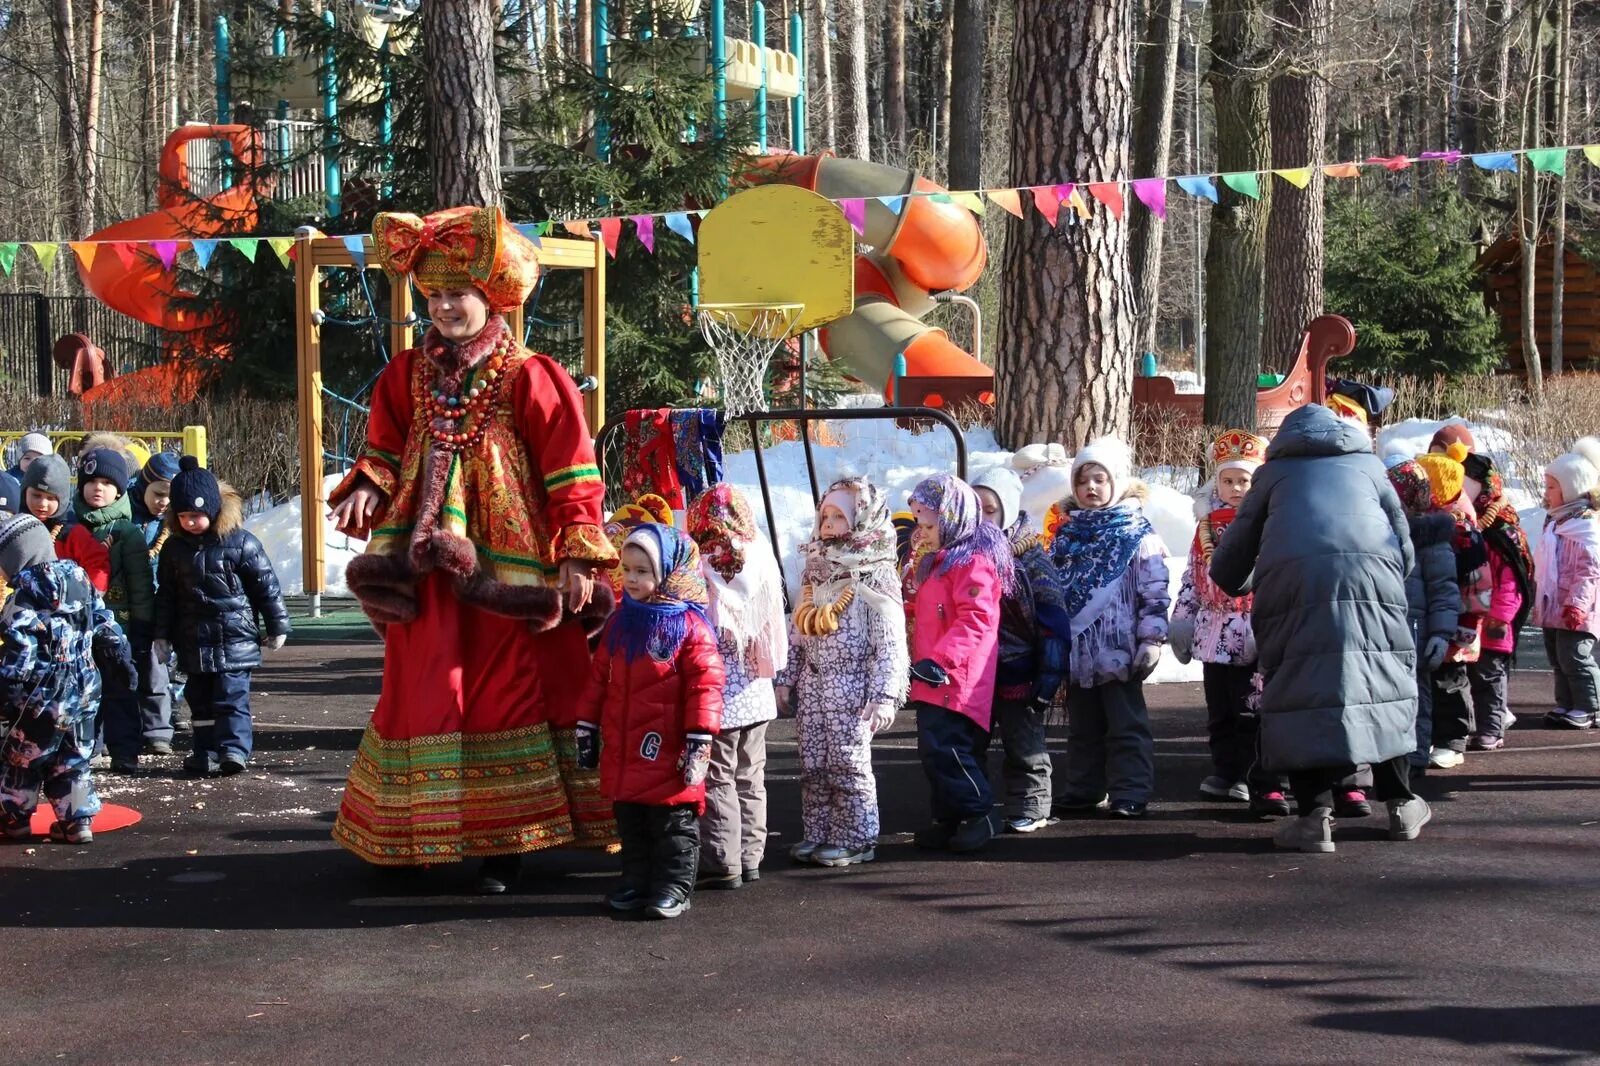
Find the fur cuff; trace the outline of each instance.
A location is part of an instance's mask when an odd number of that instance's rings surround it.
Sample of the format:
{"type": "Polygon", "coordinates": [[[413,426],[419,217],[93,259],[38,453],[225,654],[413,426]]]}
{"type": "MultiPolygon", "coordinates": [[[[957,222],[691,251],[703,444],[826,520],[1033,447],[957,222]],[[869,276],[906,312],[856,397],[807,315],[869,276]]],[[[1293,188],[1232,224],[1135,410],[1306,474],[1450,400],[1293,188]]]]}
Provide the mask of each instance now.
{"type": "Polygon", "coordinates": [[[461,601],[505,617],[527,621],[535,632],[543,632],[553,628],[562,620],[563,605],[560,591],[552,587],[541,585],[511,586],[492,580],[479,571],[468,578],[456,578],[455,589],[461,601]]]}
{"type": "Polygon", "coordinates": [[[389,556],[367,553],[352,559],[345,570],[347,586],[381,635],[383,627],[389,624],[404,624],[415,620],[418,614],[415,577],[401,560],[389,556]]]}

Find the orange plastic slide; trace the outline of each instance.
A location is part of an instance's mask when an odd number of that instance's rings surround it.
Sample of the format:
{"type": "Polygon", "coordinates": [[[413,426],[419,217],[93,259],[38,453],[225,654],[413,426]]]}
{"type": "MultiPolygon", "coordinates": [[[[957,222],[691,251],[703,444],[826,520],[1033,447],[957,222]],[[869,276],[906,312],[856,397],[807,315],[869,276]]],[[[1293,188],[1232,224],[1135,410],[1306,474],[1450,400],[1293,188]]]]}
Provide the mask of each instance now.
{"type": "Polygon", "coordinates": [[[119,245],[115,242],[179,241],[250,232],[257,220],[256,189],[246,182],[205,198],[196,197],[191,190],[184,148],[194,140],[224,140],[246,173],[257,170],[260,152],[259,135],[246,125],[190,125],[171,132],[160,153],[158,210],[103,228],[87,239],[100,244],[89,268],[78,262],[80,276],[88,291],[112,309],[171,334],[162,363],[107,381],[84,394],[84,404],[166,405],[195,398],[215,361],[227,357],[227,326],[213,310],[196,308],[196,295],[184,288],[177,272],[167,270],[149,243],[119,245]]]}
{"type": "Polygon", "coordinates": [[[943,330],[920,321],[935,304],[929,293],[966,290],[977,280],[987,262],[987,246],[976,218],[963,206],[909,193],[939,193],[944,188],[910,171],[860,160],[837,158],[829,154],[801,156],[775,154],[763,157],[757,165],[773,180],[798,185],[833,199],[862,198],[866,207],[856,263],[856,311],[829,326],[822,335],[824,348],[863,381],[883,384],[886,398],[891,398],[895,358],[903,355],[907,366],[899,397],[902,403],[947,402],[970,398],[992,403],[993,370],[950,341],[943,330]],[[877,199],[906,196],[898,212],[877,199]]]}

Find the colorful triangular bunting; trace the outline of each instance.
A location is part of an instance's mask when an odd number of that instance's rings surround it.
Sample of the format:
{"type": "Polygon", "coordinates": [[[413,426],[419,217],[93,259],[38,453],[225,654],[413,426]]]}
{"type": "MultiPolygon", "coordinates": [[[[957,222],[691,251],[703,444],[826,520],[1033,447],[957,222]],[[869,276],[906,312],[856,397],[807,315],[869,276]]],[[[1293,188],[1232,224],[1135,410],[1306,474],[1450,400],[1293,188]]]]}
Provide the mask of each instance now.
{"type": "Polygon", "coordinates": [[[290,266],[290,260],[289,253],[295,242],[293,238],[287,237],[269,237],[267,242],[279,260],[282,266],[286,268],[290,266]]]}
{"type": "Polygon", "coordinates": [[[114,242],[111,246],[113,252],[116,256],[124,271],[133,270],[137,257],[137,246],[130,242],[114,242]]]}
{"type": "Polygon", "coordinates": [[[841,210],[858,235],[865,236],[865,201],[861,198],[845,198],[838,201],[841,210]]]}
{"type": "Polygon", "coordinates": [[[1343,179],[1360,178],[1360,165],[1352,162],[1346,162],[1324,166],[1323,171],[1327,177],[1343,179]]]}
{"type": "Polygon", "coordinates": [[[614,259],[617,254],[622,225],[621,217],[612,216],[598,220],[603,243],[609,256],[614,259]]]}
{"type": "Polygon", "coordinates": [[[1299,189],[1307,189],[1312,177],[1312,169],[1308,167],[1299,167],[1297,168],[1277,169],[1272,172],[1290,184],[1299,189]]]}
{"type": "Polygon", "coordinates": [[[908,198],[902,194],[897,196],[880,196],[875,198],[882,204],[897,216],[899,216],[903,209],[908,198]]]}
{"type": "Polygon", "coordinates": [[[1367,159],[1366,163],[1380,165],[1393,174],[1408,169],[1411,165],[1411,160],[1403,154],[1389,157],[1372,156],[1367,159]]]}
{"type": "Polygon", "coordinates": [[[570,220],[562,223],[563,229],[573,236],[582,239],[592,239],[593,235],[588,220],[570,220]]]}
{"type": "Polygon", "coordinates": [[[1125,209],[1125,203],[1120,184],[1115,182],[1092,183],[1087,186],[1091,195],[1096,200],[1107,206],[1114,218],[1120,220],[1123,216],[1125,209]]]}
{"type": "Polygon", "coordinates": [[[7,277],[12,274],[19,247],[18,242],[0,242],[0,268],[7,277]]]}
{"type": "Polygon", "coordinates": [[[1016,217],[1020,218],[1024,217],[1024,210],[1021,203],[1019,191],[1015,189],[995,189],[993,190],[986,190],[985,194],[990,201],[1016,217]]]}
{"type": "Polygon", "coordinates": [[[1220,196],[1219,191],[1209,177],[1201,175],[1181,176],[1175,179],[1180,188],[1192,196],[1209,200],[1214,204],[1219,202],[1220,196]]]}
{"type": "Polygon", "coordinates": [[[175,263],[178,252],[178,242],[171,240],[158,240],[151,243],[165,271],[171,271],[175,263]]]}
{"type": "Polygon", "coordinates": [[[637,238],[650,254],[654,254],[655,246],[655,216],[646,214],[634,216],[633,220],[635,224],[637,238]]]}
{"type": "Polygon", "coordinates": [[[59,250],[59,246],[53,242],[28,242],[34,252],[42,270],[47,273],[51,271],[59,250]]]}
{"type": "Polygon", "coordinates": [[[540,227],[544,224],[536,223],[516,224],[516,229],[524,236],[530,240],[536,247],[542,247],[542,233],[540,227]]]}
{"type": "Polygon", "coordinates": [[[89,241],[71,242],[70,247],[78,259],[83,270],[88,271],[92,269],[92,265],[99,248],[98,243],[89,241]]]}
{"type": "Polygon", "coordinates": [[[1224,184],[1234,191],[1251,199],[1259,200],[1261,196],[1259,181],[1259,174],[1255,172],[1236,172],[1219,175],[1224,184]]]}
{"type": "Polygon", "coordinates": [[[343,237],[342,242],[358,269],[365,270],[367,265],[366,242],[366,236],[357,234],[343,237]]]}
{"type": "Polygon", "coordinates": [[[232,238],[227,241],[232,248],[253,264],[256,260],[259,243],[259,239],[253,238],[232,238]]]}
{"type": "Polygon", "coordinates": [[[1164,178],[1145,178],[1134,180],[1131,184],[1135,195],[1144,206],[1159,218],[1164,220],[1167,215],[1167,186],[1164,178]]]}
{"type": "Polygon", "coordinates": [[[1585,156],[1590,163],[1596,167],[1600,167],[1600,144],[1584,146],[1582,150],[1585,156]]]}
{"type": "Polygon", "coordinates": [[[665,215],[665,223],[668,229],[677,234],[684,240],[691,244],[695,244],[695,235],[687,214],[683,212],[675,212],[665,215]]]}
{"type": "Polygon", "coordinates": [[[1475,154],[1469,157],[1476,166],[1487,171],[1495,171],[1516,172],[1518,168],[1515,154],[1510,152],[1484,153],[1475,154]]]}
{"type": "Polygon", "coordinates": [[[1077,185],[1068,185],[1064,186],[1057,186],[1058,193],[1065,189],[1066,193],[1064,199],[1075,212],[1078,218],[1085,221],[1091,219],[1091,213],[1077,185]]]}
{"type": "Polygon", "coordinates": [[[1038,186],[1031,189],[1035,208],[1043,217],[1052,229],[1057,228],[1061,198],[1056,195],[1055,186],[1038,186]]]}
{"type": "Polygon", "coordinates": [[[201,270],[206,270],[219,242],[215,239],[196,239],[191,242],[191,247],[194,253],[198,265],[201,270]]]}
{"type": "Polygon", "coordinates": [[[1535,171],[1553,174],[1559,176],[1565,176],[1566,171],[1567,149],[1563,148],[1530,149],[1526,154],[1535,171]]]}
{"type": "Polygon", "coordinates": [[[972,192],[955,192],[950,194],[954,202],[966,208],[973,213],[980,216],[986,214],[986,208],[976,193],[972,192]]]}

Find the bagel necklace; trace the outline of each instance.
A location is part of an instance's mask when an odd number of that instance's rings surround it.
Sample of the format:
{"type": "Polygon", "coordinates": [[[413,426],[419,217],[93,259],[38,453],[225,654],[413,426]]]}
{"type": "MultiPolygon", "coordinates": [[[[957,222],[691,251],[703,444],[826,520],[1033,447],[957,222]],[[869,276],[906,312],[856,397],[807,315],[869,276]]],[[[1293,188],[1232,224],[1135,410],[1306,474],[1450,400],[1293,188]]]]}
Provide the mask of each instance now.
{"type": "Polygon", "coordinates": [[[483,440],[506,377],[503,373],[504,365],[515,345],[508,335],[502,337],[482,367],[470,369],[455,392],[449,391],[442,386],[429,387],[419,379],[417,402],[427,413],[429,431],[435,442],[447,451],[460,452],[475,448],[483,440]]]}

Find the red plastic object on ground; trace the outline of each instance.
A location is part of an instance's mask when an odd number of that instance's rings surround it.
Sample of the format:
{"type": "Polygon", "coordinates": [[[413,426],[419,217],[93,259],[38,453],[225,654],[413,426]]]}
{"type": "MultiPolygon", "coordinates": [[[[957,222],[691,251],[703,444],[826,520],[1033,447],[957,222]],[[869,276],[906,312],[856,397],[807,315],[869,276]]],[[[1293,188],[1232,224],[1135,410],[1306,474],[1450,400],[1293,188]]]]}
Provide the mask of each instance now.
{"type": "MultiPolygon", "coordinates": [[[[134,809],[114,804],[103,804],[100,813],[95,816],[91,824],[92,831],[97,834],[110,832],[137,824],[142,820],[142,815],[134,809]]],[[[31,831],[38,837],[45,837],[56,820],[53,810],[46,804],[42,804],[33,813],[30,824],[31,831]]]]}

